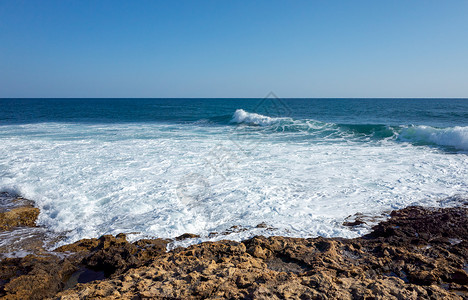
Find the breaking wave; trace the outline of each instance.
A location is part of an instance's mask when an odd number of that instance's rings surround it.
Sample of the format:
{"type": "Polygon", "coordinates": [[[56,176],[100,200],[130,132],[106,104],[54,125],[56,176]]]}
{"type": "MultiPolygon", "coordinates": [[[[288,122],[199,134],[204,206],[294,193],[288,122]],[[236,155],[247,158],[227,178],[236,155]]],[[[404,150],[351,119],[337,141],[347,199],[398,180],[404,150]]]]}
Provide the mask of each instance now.
{"type": "Polygon", "coordinates": [[[402,141],[406,141],[414,144],[431,145],[436,145],[452,147],[456,149],[468,151],[468,127],[459,127],[459,126],[447,128],[436,128],[428,126],[424,126],[414,126],[403,128],[400,133],[398,138],[402,141]]]}
{"type": "Polygon", "coordinates": [[[315,135],[318,133],[326,133],[328,138],[338,137],[342,139],[344,137],[352,139],[361,138],[371,138],[377,140],[388,139],[392,139],[398,142],[406,142],[415,145],[442,146],[464,151],[468,151],[468,127],[460,127],[460,126],[444,128],[439,128],[422,125],[415,126],[411,125],[392,126],[379,124],[338,124],[322,122],[313,119],[297,120],[291,118],[285,117],[276,118],[248,112],[242,109],[237,109],[231,118],[231,123],[242,125],[259,127],[260,130],[278,132],[306,132],[315,135]]]}
{"type": "Polygon", "coordinates": [[[354,124],[344,124],[341,118],[330,123],[299,116],[277,118],[270,114],[253,113],[232,105],[228,110],[200,116],[193,116],[180,122],[88,123],[84,122],[16,124],[0,125],[0,206],[7,207],[12,194],[34,200],[41,212],[37,223],[59,236],[66,236],[64,243],[107,234],[127,233],[131,240],[156,237],[171,238],[188,232],[200,235],[199,241],[226,239],[240,240],[257,235],[280,235],[300,237],[329,236],[355,237],[367,232],[366,227],[351,229],[341,225],[344,219],[356,213],[374,215],[411,205],[439,206],[465,198],[468,193],[466,165],[468,161],[468,127],[461,127],[455,122],[437,127],[436,123],[421,123],[429,126],[401,124],[392,120],[380,124],[372,119],[355,119],[354,124]],[[269,228],[258,227],[265,222],[269,228]]]}
{"type": "Polygon", "coordinates": [[[276,118],[270,117],[255,113],[249,113],[242,109],[237,109],[233,115],[231,122],[241,124],[241,123],[249,125],[267,126],[276,123],[283,121],[292,121],[292,119],[288,118],[276,118]]]}

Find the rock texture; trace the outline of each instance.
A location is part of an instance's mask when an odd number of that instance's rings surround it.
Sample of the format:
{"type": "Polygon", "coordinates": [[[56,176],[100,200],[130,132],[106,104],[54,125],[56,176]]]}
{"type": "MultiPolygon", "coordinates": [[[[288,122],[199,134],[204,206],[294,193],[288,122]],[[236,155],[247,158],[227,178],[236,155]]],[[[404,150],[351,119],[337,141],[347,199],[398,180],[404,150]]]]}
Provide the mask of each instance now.
{"type": "Polygon", "coordinates": [[[0,298],[5,299],[43,299],[51,297],[61,290],[72,287],[78,283],[120,274],[129,269],[141,266],[149,260],[166,253],[166,240],[159,239],[149,240],[140,240],[134,243],[129,243],[123,233],[115,237],[107,235],[97,239],[85,239],[72,244],[61,247],[52,252],[44,253],[40,255],[29,255],[23,258],[7,258],[0,262],[0,298]]]}
{"type": "Polygon", "coordinates": [[[36,221],[40,211],[34,206],[34,202],[17,196],[11,195],[5,192],[0,192],[0,260],[6,256],[16,252],[26,253],[34,253],[38,254],[44,252],[44,242],[47,229],[36,226],[36,221]]]}
{"type": "Polygon", "coordinates": [[[207,298],[250,299],[282,299],[286,298],[309,299],[466,299],[468,295],[468,276],[466,272],[467,256],[468,217],[466,208],[426,209],[419,207],[411,207],[391,213],[391,219],[378,225],[370,235],[353,240],[316,238],[312,239],[299,239],[280,237],[257,237],[240,243],[229,241],[199,244],[183,249],[177,249],[154,258],[148,264],[138,268],[133,268],[102,281],[80,285],[57,295],[58,299],[106,298],[111,299],[127,298],[142,299],[203,299],[207,298]]]}
{"type": "Polygon", "coordinates": [[[40,211],[32,205],[26,205],[24,206],[12,208],[6,211],[0,213],[0,230],[3,231],[13,229],[11,228],[22,226],[35,227],[35,223],[40,211]]]}
{"type": "Polygon", "coordinates": [[[106,277],[122,273],[128,269],[137,267],[143,264],[149,260],[162,254],[166,253],[166,246],[169,240],[159,239],[145,239],[139,240],[133,243],[129,243],[126,239],[125,234],[120,234],[115,237],[108,235],[103,236],[98,239],[87,239],[81,240],[73,244],[60,247],[54,251],[59,252],[84,253],[84,257],[81,262],[82,265],[94,270],[102,271],[106,277]]]}
{"type": "Polygon", "coordinates": [[[468,207],[437,209],[409,207],[391,213],[390,219],[375,226],[371,234],[356,239],[324,238],[305,239],[281,237],[257,237],[241,242],[226,241],[209,242],[165,252],[166,240],[143,240],[128,244],[124,235],[104,236],[99,239],[89,239],[59,248],[51,258],[28,257],[21,259],[8,259],[0,263],[0,295],[7,299],[39,299],[49,297],[53,299],[468,299],[468,276],[467,272],[468,246],[468,207]]]}
{"type": "Polygon", "coordinates": [[[0,298],[5,299],[43,299],[54,295],[63,288],[62,282],[77,269],[76,265],[76,261],[62,258],[56,255],[49,254],[40,256],[36,255],[29,255],[23,258],[9,258],[5,259],[0,262],[0,298]]]}

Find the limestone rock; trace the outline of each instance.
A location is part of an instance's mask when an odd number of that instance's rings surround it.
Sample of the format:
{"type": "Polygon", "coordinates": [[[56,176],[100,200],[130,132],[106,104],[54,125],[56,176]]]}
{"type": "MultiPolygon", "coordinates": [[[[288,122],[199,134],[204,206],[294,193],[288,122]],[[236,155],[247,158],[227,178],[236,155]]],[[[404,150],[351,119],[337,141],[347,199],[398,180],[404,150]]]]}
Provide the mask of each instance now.
{"type": "Polygon", "coordinates": [[[185,248],[178,248],[154,258],[150,263],[102,281],[78,286],[73,289],[57,294],[56,299],[83,299],[105,297],[109,299],[127,298],[146,299],[467,299],[468,287],[466,270],[468,217],[466,208],[432,209],[410,207],[393,213],[391,219],[378,225],[372,234],[357,239],[323,238],[303,239],[299,238],[273,237],[267,238],[259,236],[240,243],[231,241],[207,242],[185,248]]]}
{"type": "Polygon", "coordinates": [[[35,222],[39,214],[39,209],[32,206],[25,206],[21,207],[16,207],[4,212],[0,212],[0,230],[4,231],[5,230],[9,230],[15,227],[23,226],[34,227],[36,226],[35,222]]]}
{"type": "Polygon", "coordinates": [[[123,234],[83,240],[61,247],[50,257],[29,256],[22,259],[8,259],[0,262],[0,297],[7,299],[38,299],[42,297],[50,297],[54,299],[468,299],[468,276],[467,272],[468,248],[468,207],[433,209],[418,207],[409,207],[392,213],[390,219],[375,226],[372,233],[356,239],[324,238],[255,237],[242,242],[227,241],[207,242],[166,252],[167,240],[157,239],[129,243],[123,234]],[[70,279],[88,270],[105,274],[105,279],[69,285],[70,279]]]}

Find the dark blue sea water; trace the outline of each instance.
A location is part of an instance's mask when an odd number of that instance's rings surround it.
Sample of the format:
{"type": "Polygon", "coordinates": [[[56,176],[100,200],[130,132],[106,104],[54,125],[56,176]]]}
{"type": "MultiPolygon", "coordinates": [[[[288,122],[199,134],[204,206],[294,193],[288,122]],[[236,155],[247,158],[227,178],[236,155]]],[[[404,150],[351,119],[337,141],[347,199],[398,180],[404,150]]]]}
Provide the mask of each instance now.
{"type": "Polygon", "coordinates": [[[340,124],[423,125],[439,127],[468,126],[468,99],[281,99],[274,97],[269,97],[264,99],[0,99],[0,124],[12,124],[48,122],[83,122],[87,123],[152,122],[194,122],[203,119],[209,120],[216,124],[226,124],[230,121],[235,110],[240,109],[250,112],[265,114],[269,112],[268,117],[290,117],[296,119],[311,119],[340,124]]]}
{"type": "Polygon", "coordinates": [[[149,237],[173,237],[188,232],[199,234],[201,238],[190,242],[227,238],[240,240],[254,235],[325,236],[353,237],[367,232],[368,228],[346,228],[341,225],[345,218],[356,213],[375,215],[412,204],[437,206],[450,205],[457,199],[468,198],[468,99],[280,99],[271,95],[264,99],[0,99],[0,191],[23,196],[34,201],[41,210],[39,223],[58,235],[67,236],[66,243],[82,238],[125,232],[133,239],[149,237]],[[260,223],[267,223],[273,230],[256,227],[260,223]],[[229,235],[210,236],[209,232],[223,232],[229,235]]]}

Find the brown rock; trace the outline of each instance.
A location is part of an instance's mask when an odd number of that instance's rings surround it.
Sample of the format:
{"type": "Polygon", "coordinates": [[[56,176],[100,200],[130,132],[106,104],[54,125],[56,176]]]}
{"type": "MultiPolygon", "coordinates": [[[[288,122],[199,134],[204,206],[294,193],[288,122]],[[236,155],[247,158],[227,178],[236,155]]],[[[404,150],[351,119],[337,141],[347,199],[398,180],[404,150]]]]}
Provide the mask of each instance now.
{"type": "Polygon", "coordinates": [[[166,253],[167,240],[141,240],[130,244],[123,234],[79,241],[56,249],[58,253],[76,253],[63,258],[41,258],[33,256],[21,259],[5,260],[0,263],[0,295],[10,299],[33,299],[37,297],[53,297],[57,299],[204,299],[208,298],[245,299],[461,299],[468,297],[467,251],[468,216],[466,207],[435,209],[411,207],[391,213],[392,217],[376,226],[371,234],[357,239],[323,238],[254,237],[241,243],[230,241],[207,242],[185,248],[178,248],[166,253]],[[70,289],[56,293],[69,285],[63,284],[85,271],[104,272],[107,278],[87,283],[79,283],[70,289]]]}
{"type": "MultiPolygon", "coordinates": [[[[306,239],[279,237],[256,237],[240,243],[230,241],[208,242],[174,250],[156,257],[147,264],[124,272],[122,276],[106,280],[121,297],[193,299],[216,298],[297,299],[459,299],[468,295],[466,267],[467,258],[465,233],[468,223],[466,208],[432,210],[409,208],[394,213],[391,219],[378,225],[373,233],[365,237],[349,240],[336,238],[332,239],[320,238],[306,239]],[[436,238],[444,236],[454,240],[442,243],[436,238]],[[430,224],[439,223],[439,228],[424,225],[425,220],[430,224]]],[[[89,283],[61,293],[57,296],[72,296],[80,299],[90,297],[89,291],[95,291],[101,288],[99,283],[89,283]]]]}
{"type": "Polygon", "coordinates": [[[52,296],[63,288],[63,283],[69,275],[73,273],[76,269],[75,264],[77,263],[66,259],[62,259],[54,255],[47,255],[39,256],[29,255],[23,258],[9,258],[5,259],[0,262],[0,297],[3,299],[42,299],[52,296]]]}
{"type": "MultiPolygon", "coordinates": [[[[54,295],[65,288],[73,287],[80,282],[85,283],[97,279],[102,279],[106,276],[117,275],[132,267],[137,267],[162,254],[166,253],[167,240],[158,239],[150,240],[140,240],[132,244],[127,242],[125,234],[120,234],[115,237],[107,235],[97,239],[85,239],[70,245],[63,246],[52,252],[40,254],[42,256],[30,255],[23,258],[10,258],[0,261],[0,297],[7,299],[43,299],[54,295]]],[[[120,297],[111,284],[105,282],[94,291],[87,290],[86,294],[90,297],[120,297]]]]}
{"type": "Polygon", "coordinates": [[[132,267],[136,267],[157,256],[166,252],[166,246],[169,241],[161,239],[143,239],[133,243],[127,242],[125,234],[120,234],[115,237],[111,235],[105,235],[97,239],[87,239],[81,240],[73,244],[60,247],[54,250],[58,252],[82,252],[87,253],[81,263],[88,268],[95,270],[104,272],[105,276],[108,277],[114,273],[119,274],[132,267]]]}
{"type": "Polygon", "coordinates": [[[356,226],[364,224],[366,224],[366,222],[358,219],[352,222],[343,222],[343,226],[353,227],[356,226]]]}
{"type": "Polygon", "coordinates": [[[39,209],[31,206],[26,206],[20,207],[13,208],[5,212],[0,212],[0,230],[9,230],[14,227],[22,226],[35,227],[35,223],[40,211],[39,209]]]}
{"type": "Polygon", "coordinates": [[[175,238],[175,240],[180,241],[185,239],[194,238],[200,238],[200,236],[195,234],[188,233],[184,233],[186,234],[183,234],[175,238]]]}

